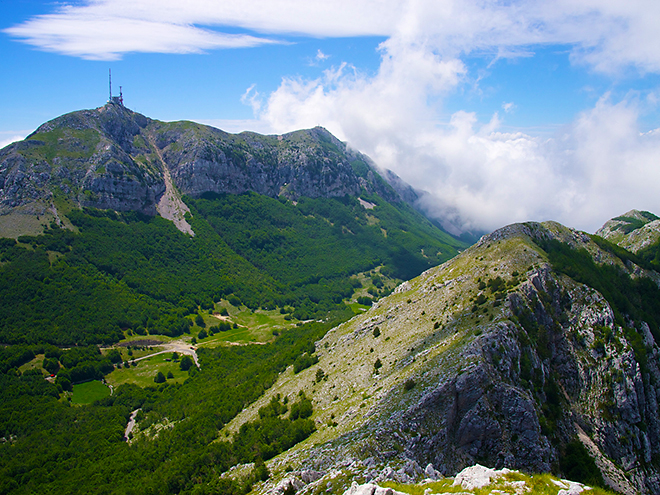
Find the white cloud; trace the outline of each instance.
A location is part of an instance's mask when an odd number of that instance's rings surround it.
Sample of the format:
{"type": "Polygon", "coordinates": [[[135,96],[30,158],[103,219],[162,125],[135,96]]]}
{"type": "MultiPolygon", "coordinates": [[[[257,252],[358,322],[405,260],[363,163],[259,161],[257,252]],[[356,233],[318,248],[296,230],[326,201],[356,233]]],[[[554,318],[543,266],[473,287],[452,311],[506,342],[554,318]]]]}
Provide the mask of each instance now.
{"type": "Polygon", "coordinates": [[[5,147],[14,142],[19,141],[24,139],[32,131],[4,131],[0,133],[0,149],[5,147]]]}
{"type": "MultiPolygon", "coordinates": [[[[273,42],[269,36],[302,35],[320,37],[381,35],[387,38],[380,46],[381,63],[376,75],[365,74],[349,64],[338,64],[316,79],[284,77],[279,88],[270,95],[259,95],[252,86],[242,97],[253,108],[262,128],[280,132],[321,124],[406,180],[434,194],[425,199],[429,208],[448,216],[460,215],[466,227],[493,228],[513,221],[554,219],[592,231],[606,219],[634,207],[660,212],[660,201],[654,187],[659,181],[660,131],[641,134],[637,126],[641,107],[632,95],[615,103],[605,94],[592,109],[581,114],[551,137],[541,138],[522,133],[501,133],[501,118],[496,112],[488,123],[480,124],[473,113],[458,111],[444,124],[438,122],[444,99],[464,83],[474,79],[462,59],[468,54],[485,54],[494,60],[532,55],[536,47],[555,44],[569,50],[572,63],[617,78],[631,69],[640,73],[660,73],[660,3],[655,0],[515,0],[504,2],[473,0],[340,0],[331,3],[296,0],[187,0],[91,0],[79,6],[65,6],[53,14],[35,17],[4,32],[42,49],[89,58],[117,58],[134,51],[184,53],[273,42]],[[259,35],[227,35],[220,32],[226,26],[243,28],[259,35]]],[[[657,95],[648,95],[644,104],[656,105],[657,95]]],[[[511,103],[503,103],[504,115],[516,107],[511,103]]]]}
{"type": "Polygon", "coordinates": [[[453,218],[465,229],[492,229],[516,221],[552,219],[593,232],[607,219],[633,208],[640,208],[660,212],[660,198],[656,192],[660,176],[660,131],[641,134],[638,129],[640,106],[633,97],[613,104],[607,94],[590,110],[581,114],[549,138],[534,137],[521,132],[511,133],[500,132],[501,120],[496,112],[487,124],[479,124],[474,113],[460,111],[453,114],[448,124],[440,125],[434,120],[439,110],[430,102],[432,94],[441,97],[456,86],[466,72],[459,59],[442,59],[426,46],[404,44],[397,38],[392,38],[382,45],[382,62],[379,72],[372,78],[346,65],[325,72],[323,77],[315,80],[285,79],[257,115],[277,132],[322,125],[416,187],[432,193],[424,198],[426,209],[439,216],[453,218]]]}
{"type": "Polygon", "coordinates": [[[132,52],[167,53],[197,53],[210,49],[250,47],[275,42],[268,39],[245,35],[224,34],[192,26],[141,19],[118,17],[89,18],[84,16],[67,14],[38,16],[21,25],[6,29],[5,32],[41,49],[92,60],[119,60],[123,54],[132,52]]]}
{"type": "Polygon", "coordinates": [[[604,72],[613,72],[629,66],[650,72],[660,71],[660,3],[654,0],[609,1],[597,0],[515,0],[508,2],[486,2],[475,0],[341,0],[333,2],[311,2],[307,0],[225,0],[221,2],[209,0],[87,0],[78,5],[65,5],[52,14],[41,15],[4,30],[10,35],[42,49],[91,59],[115,59],[129,52],[186,53],[221,48],[252,46],[273,41],[267,38],[224,34],[210,28],[238,27],[255,32],[281,35],[292,34],[317,37],[341,37],[379,35],[427,44],[447,58],[476,51],[490,52],[496,59],[531,55],[530,47],[540,44],[559,43],[573,46],[573,60],[604,72]]]}

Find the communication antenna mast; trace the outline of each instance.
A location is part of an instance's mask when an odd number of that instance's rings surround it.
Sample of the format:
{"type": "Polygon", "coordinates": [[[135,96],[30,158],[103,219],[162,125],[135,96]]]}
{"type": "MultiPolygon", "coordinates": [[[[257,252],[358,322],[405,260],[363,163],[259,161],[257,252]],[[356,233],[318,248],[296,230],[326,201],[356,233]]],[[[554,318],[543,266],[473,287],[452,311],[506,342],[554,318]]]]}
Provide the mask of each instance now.
{"type": "Polygon", "coordinates": [[[120,86],[120,92],[119,96],[113,96],[112,93],[111,73],[111,69],[109,69],[109,96],[108,103],[112,103],[121,105],[122,106],[124,105],[123,101],[122,86],[120,86]]]}

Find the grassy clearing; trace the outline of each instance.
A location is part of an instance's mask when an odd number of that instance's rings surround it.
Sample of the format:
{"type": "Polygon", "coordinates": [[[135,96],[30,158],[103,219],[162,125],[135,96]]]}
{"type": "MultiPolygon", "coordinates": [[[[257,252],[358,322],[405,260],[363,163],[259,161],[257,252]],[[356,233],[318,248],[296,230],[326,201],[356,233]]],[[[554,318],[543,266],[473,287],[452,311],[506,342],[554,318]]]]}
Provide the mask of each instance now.
{"type": "Polygon", "coordinates": [[[74,385],[73,387],[72,402],[76,404],[89,404],[97,400],[101,399],[110,395],[110,388],[97,380],[74,385]]]}
{"type": "Polygon", "coordinates": [[[44,227],[50,224],[54,217],[52,214],[48,213],[39,216],[14,210],[9,214],[0,216],[0,237],[11,238],[17,239],[21,235],[38,235],[43,233],[44,227]]]}
{"type": "Polygon", "coordinates": [[[130,361],[165,350],[164,346],[144,346],[144,348],[136,347],[129,348],[121,346],[115,346],[115,347],[104,349],[102,349],[102,353],[105,355],[112,349],[117,349],[120,353],[122,357],[122,362],[130,361]]]}
{"type": "Polygon", "coordinates": [[[20,366],[18,369],[21,373],[23,373],[28,370],[35,369],[40,369],[44,374],[48,373],[42,368],[42,364],[44,359],[44,354],[37,354],[35,358],[28,362],[20,366]]]}
{"type": "Polygon", "coordinates": [[[352,302],[354,303],[347,303],[347,304],[352,310],[355,314],[359,314],[367,311],[370,307],[370,306],[363,305],[356,302],[352,302]]]}
{"type": "Polygon", "coordinates": [[[135,384],[141,387],[155,386],[157,384],[153,381],[159,370],[167,377],[168,372],[172,372],[174,378],[168,379],[168,383],[175,382],[182,383],[188,376],[188,371],[180,371],[179,362],[171,361],[166,360],[172,358],[172,353],[165,353],[138,362],[129,368],[122,368],[114,370],[113,372],[106,376],[106,381],[113,386],[117,386],[126,383],[130,383],[135,384]]]}
{"type": "MultiPolygon", "coordinates": [[[[229,342],[235,343],[268,342],[274,338],[275,332],[280,333],[293,326],[298,322],[294,319],[285,319],[287,315],[280,313],[279,309],[273,310],[264,310],[260,309],[253,311],[245,307],[237,308],[224,301],[216,304],[216,309],[211,313],[202,313],[205,325],[204,329],[208,332],[209,328],[216,326],[225,320],[231,324],[237,323],[238,328],[233,328],[202,339],[198,339],[198,344],[210,347],[225,344],[229,342]],[[218,315],[223,308],[227,310],[229,316],[223,317],[218,315]]],[[[191,328],[191,335],[197,336],[202,327],[195,325],[191,328]]]]}

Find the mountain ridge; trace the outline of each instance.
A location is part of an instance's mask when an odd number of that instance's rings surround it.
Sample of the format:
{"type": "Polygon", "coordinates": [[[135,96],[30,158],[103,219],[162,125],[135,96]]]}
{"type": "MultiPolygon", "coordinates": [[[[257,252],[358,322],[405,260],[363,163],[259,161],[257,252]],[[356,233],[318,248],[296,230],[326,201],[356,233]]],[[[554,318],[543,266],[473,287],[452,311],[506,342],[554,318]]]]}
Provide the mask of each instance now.
{"type": "MultiPolygon", "coordinates": [[[[289,369],[264,396],[236,417],[226,429],[234,432],[275,396],[292,398],[300,389],[313,401],[318,430],[300,445],[272,460],[273,484],[284,478],[289,467],[329,474],[354,467],[352,474],[362,480],[411,482],[425,476],[425,465],[447,477],[476,462],[534,472],[567,471],[563,460],[569,451],[592,458],[608,486],[623,493],[657,493],[660,489],[658,391],[660,376],[657,322],[621,317],[621,307],[587,284],[571,278],[560,264],[563,256],[589,256],[597,273],[624,273],[642,279],[652,275],[655,298],[658,294],[658,274],[644,269],[600,246],[591,236],[551,222],[509,225],[487,236],[451,260],[402,285],[368,311],[330,331],[316,345],[319,363],[297,374],[289,369]]],[[[273,485],[269,483],[259,490],[265,494],[273,485]]]]}
{"type": "Polygon", "coordinates": [[[58,223],[69,207],[90,207],[120,211],[137,211],[151,216],[159,214],[159,203],[165,195],[173,208],[163,210],[188,232],[183,220],[186,211],[181,202],[182,195],[197,198],[207,193],[223,193],[238,194],[251,191],[274,198],[281,197],[294,201],[301,197],[327,197],[358,196],[364,191],[377,194],[388,201],[414,203],[417,198],[416,192],[390,171],[381,172],[370,159],[341,142],[321,127],[278,135],[266,136],[251,132],[231,134],[212,127],[187,121],[163,122],[150,119],[116,103],[109,103],[102,107],[69,113],[43,124],[23,141],[12,144],[0,151],[0,215],[6,216],[14,212],[47,217],[46,225],[52,218],[58,223]]]}

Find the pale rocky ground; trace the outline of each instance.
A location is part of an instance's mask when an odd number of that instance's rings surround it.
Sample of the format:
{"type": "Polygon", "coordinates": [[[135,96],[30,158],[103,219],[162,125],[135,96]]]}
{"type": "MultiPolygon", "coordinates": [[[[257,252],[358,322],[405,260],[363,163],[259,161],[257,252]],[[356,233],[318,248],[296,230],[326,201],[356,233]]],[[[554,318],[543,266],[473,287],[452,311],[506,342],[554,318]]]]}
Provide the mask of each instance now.
{"type": "MultiPolygon", "coordinates": [[[[520,494],[532,492],[532,488],[527,480],[528,476],[523,475],[519,472],[507,469],[495,470],[477,464],[466,468],[457,474],[451,483],[452,490],[446,492],[438,491],[436,487],[429,486],[423,493],[430,494],[444,495],[460,493],[472,495],[478,489],[480,494],[503,494],[507,493],[520,494]],[[452,489],[459,488],[463,491],[458,492],[452,489]],[[514,479],[519,477],[523,479],[514,479]]],[[[545,485],[546,493],[556,492],[557,495],[575,495],[592,491],[591,487],[572,481],[549,477],[545,485]]],[[[343,495],[407,495],[406,493],[388,488],[384,488],[372,483],[360,484],[354,482],[349,489],[345,491],[343,495]]]]}
{"type": "Polygon", "coordinates": [[[642,249],[656,242],[660,239],[660,220],[651,220],[653,217],[646,212],[641,212],[637,210],[632,210],[621,216],[636,219],[646,223],[643,226],[627,233],[621,228],[629,224],[626,220],[612,219],[605,223],[596,233],[598,235],[634,253],[638,252],[642,249]]]}
{"type": "Polygon", "coordinates": [[[297,491],[304,493],[343,493],[343,495],[407,495],[411,493],[424,493],[424,495],[446,495],[450,494],[479,495],[519,495],[541,493],[548,495],[574,495],[594,493],[610,493],[600,489],[595,490],[590,486],[548,475],[529,475],[505,468],[498,470],[475,464],[464,469],[452,478],[433,477],[425,479],[415,485],[380,486],[387,483],[360,483],[353,481],[346,490],[340,488],[342,475],[338,471],[322,477],[317,476],[321,473],[309,472],[292,472],[269,491],[269,495],[282,495],[297,491]]]}

